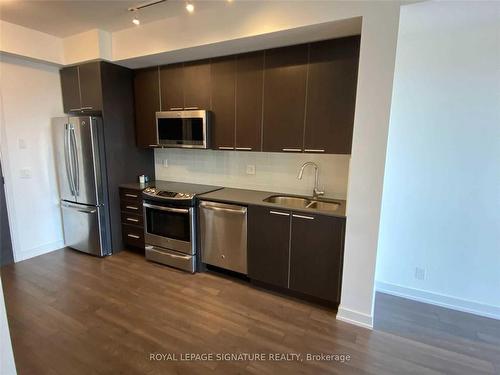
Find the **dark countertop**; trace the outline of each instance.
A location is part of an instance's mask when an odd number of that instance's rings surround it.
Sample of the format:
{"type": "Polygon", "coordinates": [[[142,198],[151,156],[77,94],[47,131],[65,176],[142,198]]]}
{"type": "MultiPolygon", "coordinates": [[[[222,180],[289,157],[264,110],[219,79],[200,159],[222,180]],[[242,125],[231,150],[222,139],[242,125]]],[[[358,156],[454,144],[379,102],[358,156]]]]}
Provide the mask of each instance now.
{"type": "Polygon", "coordinates": [[[159,180],[154,180],[147,183],[141,185],[139,182],[123,184],[118,185],[123,188],[138,190],[143,190],[148,187],[155,187],[160,190],[169,191],[181,192],[186,193],[194,193],[199,194],[216,190],[222,189],[224,187],[218,186],[206,185],[178,182],[159,180]]]}
{"type": "Polygon", "coordinates": [[[138,182],[120,184],[119,187],[124,188],[138,190],[143,190],[148,187],[152,185],[156,181],[150,181],[150,182],[142,184],[138,182]]]}
{"type": "Polygon", "coordinates": [[[313,214],[319,214],[338,217],[345,218],[346,204],[346,200],[335,199],[324,197],[323,198],[335,201],[341,203],[341,206],[335,211],[330,211],[308,208],[292,208],[279,204],[264,202],[264,199],[272,195],[284,195],[297,196],[301,197],[300,195],[271,192],[251,190],[230,188],[223,188],[223,189],[200,195],[198,199],[203,200],[246,205],[255,205],[291,211],[295,211],[313,214]]]}

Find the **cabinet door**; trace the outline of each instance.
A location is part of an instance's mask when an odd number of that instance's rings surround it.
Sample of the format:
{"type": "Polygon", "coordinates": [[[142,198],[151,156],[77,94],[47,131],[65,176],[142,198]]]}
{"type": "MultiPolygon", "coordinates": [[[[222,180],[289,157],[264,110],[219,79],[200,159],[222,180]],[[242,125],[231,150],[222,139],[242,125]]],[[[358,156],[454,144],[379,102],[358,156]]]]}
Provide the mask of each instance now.
{"type": "Polygon", "coordinates": [[[323,152],[335,154],[351,154],[351,148],[355,107],[359,51],[359,36],[355,36],[310,44],[310,58],[308,80],[305,138],[304,148],[306,152],[323,152]]]}
{"type": "Polygon", "coordinates": [[[184,109],[184,70],[182,64],[174,64],[160,67],[160,77],[161,99],[161,110],[163,111],[184,109]]]}
{"type": "Polygon", "coordinates": [[[62,94],[64,112],[67,113],[73,111],[77,111],[81,108],[80,100],[80,96],[78,74],[78,66],[73,66],[71,67],[67,67],[60,70],[60,75],[62,94]]]}
{"type": "Polygon", "coordinates": [[[85,110],[102,110],[102,91],[100,62],[92,62],[84,64],[78,66],[79,72],[80,90],[81,98],[81,107],[85,110]]]}
{"type": "Polygon", "coordinates": [[[212,131],[214,143],[214,148],[225,149],[229,149],[234,148],[235,124],[235,71],[236,65],[234,56],[231,56],[212,60],[211,67],[211,91],[213,116],[212,131]]]}
{"type": "Polygon", "coordinates": [[[264,151],[276,152],[281,151],[302,151],[306,94],[307,67],[308,53],[308,45],[298,45],[289,47],[274,49],[266,51],[265,59],[263,127],[264,131],[263,146],[264,151]]]}
{"type": "Polygon", "coordinates": [[[312,215],[300,213],[292,213],[292,224],[290,262],[290,289],[333,302],[340,302],[340,296],[343,250],[343,244],[345,221],[344,219],[320,215],[312,215]]]}
{"type": "Polygon", "coordinates": [[[197,61],[184,64],[184,109],[208,109],[211,107],[210,102],[210,60],[204,60],[202,61],[197,61]]]}
{"type": "Polygon", "coordinates": [[[136,141],[138,146],[145,147],[156,145],[158,142],[157,137],[155,112],[160,111],[159,72],[157,67],[142,69],[135,71],[134,82],[135,110],[136,141]]]}
{"type": "Polygon", "coordinates": [[[248,274],[249,278],[277,286],[284,287],[288,287],[289,252],[290,226],[290,212],[281,210],[274,210],[266,207],[250,206],[248,209],[248,274]]]}
{"type": "Polygon", "coordinates": [[[236,127],[235,146],[239,149],[247,149],[259,152],[262,148],[262,107],[263,81],[264,51],[246,54],[237,56],[236,83],[236,127]]]}

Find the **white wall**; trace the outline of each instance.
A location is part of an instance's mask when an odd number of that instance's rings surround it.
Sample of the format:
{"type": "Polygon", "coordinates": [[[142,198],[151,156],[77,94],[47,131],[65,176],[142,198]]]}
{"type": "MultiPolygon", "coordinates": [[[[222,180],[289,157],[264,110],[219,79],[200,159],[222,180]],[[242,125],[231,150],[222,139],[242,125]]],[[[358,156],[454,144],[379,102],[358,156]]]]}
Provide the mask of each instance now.
{"type": "Polygon", "coordinates": [[[349,162],[350,155],[285,154],[281,153],[219,151],[203,150],[156,149],[155,154],[155,179],[218,185],[230,187],[311,195],[314,184],[314,170],[310,166],[305,170],[302,181],[297,179],[298,172],[302,164],[307,161],[314,161],[319,166],[320,174],[320,186],[324,189],[326,196],[341,199],[346,199],[349,162]],[[247,175],[246,170],[247,165],[255,165],[255,175],[247,175]],[[164,159],[168,161],[168,167],[163,166],[164,159]]]}
{"type": "Polygon", "coordinates": [[[0,278],[0,374],[5,375],[15,375],[16,371],[12,348],[9,331],[9,328],[6,313],[2,284],[0,278]]]}
{"type": "Polygon", "coordinates": [[[65,65],[76,64],[83,61],[87,61],[99,59],[111,60],[111,34],[108,32],[96,29],[94,29],[67,37],[63,39],[64,57],[64,61],[65,65]]]}
{"type": "Polygon", "coordinates": [[[15,57],[2,55],[0,62],[0,98],[1,102],[0,131],[0,146],[3,168],[6,180],[7,203],[13,243],[15,260],[18,261],[59,248],[63,246],[60,212],[58,204],[58,193],[52,147],[52,140],[50,122],[51,117],[62,115],[63,111],[58,68],[54,66],[25,60],[15,57]],[[21,178],[22,169],[28,171],[32,178],[21,178]],[[24,140],[25,149],[21,144],[24,140]]]}
{"type": "Polygon", "coordinates": [[[27,58],[45,61],[57,64],[64,64],[64,52],[62,39],[57,37],[34,30],[25,27],[0,20],[0,52],[27,57],[27,58]]]}
{"type": "Polygon", "coordinates": [[[404,7],[401,13],[383,200],[377,271],[378,289],[500,318],[500,2],[427,2],[404,7]],[[426,270],[424,280],[415,279],[415,267],[426,270]]]}

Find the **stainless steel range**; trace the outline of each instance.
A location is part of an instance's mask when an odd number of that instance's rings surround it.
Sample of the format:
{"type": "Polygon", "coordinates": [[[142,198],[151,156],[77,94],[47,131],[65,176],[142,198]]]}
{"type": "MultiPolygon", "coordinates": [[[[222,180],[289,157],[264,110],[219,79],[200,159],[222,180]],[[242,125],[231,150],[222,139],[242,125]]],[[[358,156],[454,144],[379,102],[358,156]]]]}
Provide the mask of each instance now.
{"type": "Polygon", "coordinates": [[[166,182],[156,181],[155,186],[151,186],[143,190],[145,227],[145,254],[147,259],[194,273],[197,265],[198,246],[197,235],[197,196],[202,194],[221,189],[221,187],[173,182],[166,182]]]}

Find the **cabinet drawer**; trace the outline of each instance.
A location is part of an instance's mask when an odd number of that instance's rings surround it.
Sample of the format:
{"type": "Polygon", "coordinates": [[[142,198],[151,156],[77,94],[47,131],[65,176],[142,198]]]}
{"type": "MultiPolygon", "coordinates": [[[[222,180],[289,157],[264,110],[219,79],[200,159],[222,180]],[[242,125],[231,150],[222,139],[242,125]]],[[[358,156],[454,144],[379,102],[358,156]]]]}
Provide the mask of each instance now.
{"type": "Polygon", "coordinates": [[[123,224],[127,224],[132,225],[143,227],[143,223],[144,223],[142,212],[139,214],[134,214],[126,212],[122,212],[121,216],[122,222],[123,224]]]}
{"type": "Polygon", "coordinates": [[[128,189],[124,188],[120,188],[120,200],[123,200],[141,202],[142,200],[142,191],[140,190],[128,189]]]}
{"type": "Polygon", "coordinates": [[[142,201],[120,200],[121,212],[142,215],[142,201]]]}
{"type": "Polygon", "coordinates": [[[123,242],[127,245],[139,247],[144,248],[144,232],[143,228],[124,224],[122,226],[122,230],[123,242]]]}

